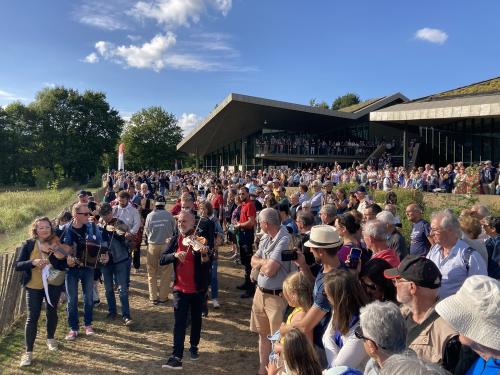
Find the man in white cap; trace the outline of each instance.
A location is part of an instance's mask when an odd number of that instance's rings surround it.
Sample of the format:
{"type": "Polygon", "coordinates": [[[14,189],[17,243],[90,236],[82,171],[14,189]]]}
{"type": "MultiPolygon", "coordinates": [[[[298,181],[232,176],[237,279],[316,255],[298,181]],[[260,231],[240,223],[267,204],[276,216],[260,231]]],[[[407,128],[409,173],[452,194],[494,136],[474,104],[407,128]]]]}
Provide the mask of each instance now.
{"type": "Polygon", "coordinates": [[[435,309],[441,317],[460,333],[459,337],[462,344],[469,347],[480,356],[466,373],[472,375],[480,374],[484,375],[500,373],[500,282],[487,276],[478,275],[469,277],[455,295],[450,296],[437,304],[435,309]]]}
{"type": "MultiPolygon", "coordinates": [[[[309,247],[317,263],[322,265],[315,279],[302,253],[298,252],[298,258],[296,262],[300,269],[310,280],[314,282],[313,305],[308,311],[302,320],[294,324],[296,328],[299,328],[302,332],[307,333],[313,332],[313,341],[319,360],[322,365],[326,365],[326,358],[322,338],[331,317],[331,307],[324,292],[324,276],[329,272],[339,268],[345,268],[338,258],[337,253],[342,245],[342,241],[335,228],[329,225],[319,225],[312,227],[309,239],[303,246],[309,247]]],[[[286,326],[281,333],[283,336],[290,327],[286,326]]]]}

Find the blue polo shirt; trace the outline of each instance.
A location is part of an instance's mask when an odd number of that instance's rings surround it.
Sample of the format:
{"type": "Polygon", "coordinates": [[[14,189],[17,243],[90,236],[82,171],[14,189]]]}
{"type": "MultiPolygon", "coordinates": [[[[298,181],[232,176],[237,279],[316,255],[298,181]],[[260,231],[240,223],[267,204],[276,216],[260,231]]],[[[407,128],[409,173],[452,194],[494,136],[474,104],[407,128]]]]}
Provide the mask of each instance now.
{"type": "Polygon", "coordinates": [[[466,278],[473,275],[487,275],[487,269],[485,261],[477,251],[472,250],[468,261],[469,267],[468,271],[465,263],[466,253],[470,248],[468,244],[459,239],[451,250],[447,257],[444,257],[441,246],[437,244],[432,247],[426,257],[431,260],[436,264],[442,275],[441,287],[439,290],[439,299],[441,300],[451,295],[455,294],[462,285],[466,278]]]}

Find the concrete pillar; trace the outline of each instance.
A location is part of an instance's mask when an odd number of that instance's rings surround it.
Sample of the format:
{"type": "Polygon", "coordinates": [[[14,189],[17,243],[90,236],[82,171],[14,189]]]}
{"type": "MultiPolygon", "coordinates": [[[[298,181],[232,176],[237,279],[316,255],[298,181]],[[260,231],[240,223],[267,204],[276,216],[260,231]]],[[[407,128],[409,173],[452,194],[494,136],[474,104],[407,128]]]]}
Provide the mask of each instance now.
{"type": "Polygon", "coordinates": [[[247,163],[246,156],[246,151],[247,139],[248,138],[244,137],[241,142],[241,162],[243,170],[243,172],[246,172],[247,163]]]}
{"type": "Polygon", "coordinates": [[[407,128],[405,125],[403,132],[403,167],[406,167],[407,163],[407,128]]]}

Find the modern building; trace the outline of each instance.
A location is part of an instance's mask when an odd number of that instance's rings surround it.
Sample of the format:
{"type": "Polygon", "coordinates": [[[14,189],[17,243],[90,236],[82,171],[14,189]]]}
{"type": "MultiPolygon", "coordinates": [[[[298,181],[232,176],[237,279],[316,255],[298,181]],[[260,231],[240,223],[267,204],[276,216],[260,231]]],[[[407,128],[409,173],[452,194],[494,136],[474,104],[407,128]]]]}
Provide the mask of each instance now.
{"type": "Polygon", "coordinates": [[[329,164],[335,161],[348,165],[354,161],[367,162],[375,160],[386,151],[390,152],[394,164],[411,165],[430,162],[440,164],[462,160],[468,163],[484,160],[500,161],[500,77],[414,100],[410,100],[400,93],[369,100],[338,111],[236,94],[230,94],[184,139],[177,145],[178,150],[195,155],[199,166],[207,169],[218,170],[222,167],[244,170],[283,165],[292,167],[311,164],[329,164]]]}

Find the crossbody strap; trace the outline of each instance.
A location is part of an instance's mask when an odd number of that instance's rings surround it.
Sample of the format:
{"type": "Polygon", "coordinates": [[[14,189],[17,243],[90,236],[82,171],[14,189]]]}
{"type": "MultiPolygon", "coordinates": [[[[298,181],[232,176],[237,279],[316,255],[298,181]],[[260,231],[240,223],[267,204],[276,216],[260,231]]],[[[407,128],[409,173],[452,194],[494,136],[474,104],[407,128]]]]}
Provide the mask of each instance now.
{"type": "Polygon", "coordinates": [[[410,331],[408,332],[407,339],[407,344],[410,345],[424,330],[438,318],[439,318],[439,314],[434,310],[433,311],[422,323],[418,325],[410,331]]]}

